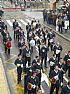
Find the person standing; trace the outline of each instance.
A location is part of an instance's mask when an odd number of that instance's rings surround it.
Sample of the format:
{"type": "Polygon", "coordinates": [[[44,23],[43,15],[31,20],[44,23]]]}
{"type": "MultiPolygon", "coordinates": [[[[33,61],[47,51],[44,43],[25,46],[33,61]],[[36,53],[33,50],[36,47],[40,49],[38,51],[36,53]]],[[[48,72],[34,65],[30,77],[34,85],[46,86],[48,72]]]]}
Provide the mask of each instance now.
{"type": "Polygon", "coordinates": [[[44,43],[40,50],[40,54],[42,66],[42,70],[43,68],[43,62],[44,60],[44,65],[46,69],[47,67],[47,56],[48,48],[45,43],[44,43]]]}
{"type": "Polygon", "coordinates": [[[25,62],[23,60],[21,55],[19,54],[17,59],[16,59],[14,63],[17,67],[17,84],[20,84],[21,82],[21,78],[23,66],[25,62]]]}
{"type": "Polygon", "coordinates": [[[27,86],[28,94],[36,94],[37,84],[38,84],[37,81],[36,73],[37,72],[33,71],[31,76],[28,76],[27,81],[27,86]]]}
{"type": "Polygon", "coordinates": [[[69,80],[66,86],[63,87],[60,94],[70,94],[70,80],[69,80]]]}
{"type": "Polygon", "coordinates": [[[54,56],[55,54],[58,62],[60,61],[61,50],[62,51],[63,50],[61,45],[60,45],[58,41],[54,47],[53,46],[54,56]]]}
{"type": "Polygon", "coordinates": [[[50,93],[48,94],[53,94],[55,87],[56,89],[56,93],[54,94],[58,94],[59,90],[59,86],[60,74],[59,76],[60,72],[59,74],[59,69],[57,65],[56,65],[54,69],[50,74],[50,78],[51,84],[50,93]]]}
{"type": "Polygon", "coordinates": [[[15,19],[13,23],[13,27],[14,33],[14,38],[15,40],[16,30],[16,29],[19,25],[16,19],[15,19]]]}

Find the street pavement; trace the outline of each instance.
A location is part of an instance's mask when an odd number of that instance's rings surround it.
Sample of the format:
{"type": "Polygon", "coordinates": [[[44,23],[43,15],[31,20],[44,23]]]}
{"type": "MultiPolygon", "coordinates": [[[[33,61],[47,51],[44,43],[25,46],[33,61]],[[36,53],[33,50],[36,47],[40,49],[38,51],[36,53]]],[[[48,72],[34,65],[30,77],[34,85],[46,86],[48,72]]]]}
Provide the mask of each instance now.
{"type": "MultiPolygon", "coordinates": [[[[42,19],[43,17],[41,12],[27,12],[27,11],[25,12],[17,10],[19,11],[11,11],[13,12],[7,11],[5,9],[5,13],[3,17],[4,21],[8,26],[8,30],[12,38],[12,43],[11,54],[10,56],[4,53],[4,48],[1,37],[0,40],[1,47],[0,45],[0,51],[2,58],[3,62],[7,77],[8,81],[8,83],[11,94],[23,94],[24,87],[22,87],[24,83],[24,75],[22,75],[22,86],[18,85],[17,86],[17,81],[16,66],[14,64],[15,59],[17,58],[18,52],[17,41],[14,40],[13,36],[13,32],[12,25],[13,19],[18,19],[16,20],[20,23],[19,24],[23,29],[25,33],[26,36],[27,34],[25,29],[25,25],[26,26],[28,22],[31,22],[31,19],[35,17],[35,18],[40,20],[42,24],[44,24],[46,23],[43,23],[43,19],[42,19]]],[[[46,72],[45,70],[45,73],[42,73],[42,80],[41,85],[43,94],[49,94],[50,86],[49,79],[48,81],[48,76],[49,68],[45,69],[48,71],[46,72]]],[[[61,54],[61,57],[64,57],[65,53],[67,53],[68,50],[70,50],[70,42],[64,38],[56,34],[56,41],[59,41],[62,46],[63,46],[63,50],[61,54]]],[[[33,60],[34,56],[38,54],[38,51],[35,47],[34,52],[32,55],[32,58],[33,60]]],[[[49,50],[48,57],[52,56],[53,53],[50,51],[49,50]]]]}

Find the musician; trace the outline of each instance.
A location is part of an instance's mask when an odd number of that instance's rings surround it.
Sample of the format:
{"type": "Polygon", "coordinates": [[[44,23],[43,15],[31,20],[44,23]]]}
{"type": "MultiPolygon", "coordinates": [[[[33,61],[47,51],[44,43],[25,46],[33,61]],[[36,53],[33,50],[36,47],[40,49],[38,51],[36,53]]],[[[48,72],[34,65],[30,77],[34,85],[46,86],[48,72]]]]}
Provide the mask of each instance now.
{"type": "Polygon", "coordinates": [[[23,60],[21,55],[19,54],[17,59],[15,60],[15,64],[17,67],[17,83],[20,84],[21,82],[21,76],[23,67],[25,62],[23,60]]]}
{"type": "Polygon", "coordinates": [[[27,41],[29,38],[29,34],[31,30],[31,25],[29,23],[26,25],[27,35],[27,41]]]}
{"type": "Polygon", "coordinates": [[[31,51],[29,47],[30,46],[26,46],[25,51],[25,61],[27,65],[27,61],[28,62],[28,66],[32,65],[31,64],[31,51]]]}
{"type": "Polygon", "coordinates": [[[55,46],[53,48],[54,54],[55,54],[58,61],[59,62],[60,61],[60,57],[62,49],[62,47],[59,43],[58,41],[55,46]]]}
{"type": "Polygon", "coordinates": [[[36,71],[33,71],[31,77],[30,75],[27,79],[27,84],[28,94],[36,94],[37,84],[37,82],[36,71]]]}
{"type": "Polygon", "coordinates": [[[51,71],[55,69],[54,68],[57,63],[56,54],[55,56],[54,54],[52,58],[49,58],[49,61],[50,69],[49,76],[51,72],[51,71]]]}
{"type": "Polygon", "coordinates": [[[59,88],[59,79],[60,81],[59,69],[57,65],[56,65],[53,71],[51,71],[50,76],[51,85],[50,92],[49,94],[53,94],[55,87],[56,89],[56,94],[58,94],[59,88]]]}
{"type": "Polygon", "coordinates": [[[40,50],[41,62],[43,67],[43,62],[44,60],[44,65],[46,69],[47,67],[47,63],[46,65],[47,61],[47,56],[48,48],[45,43],[44,43],[40,50]]]}
{"type": "Polygon", "coordinates": [[[70,94],[70,81],[68,81],[68,84],[62,88],[61,93],[59,94],[70,94]]]}
{"type": "Polygon", "coordinates": [[[61,86],[63,86],[63,76],[66,72],[68,69],[68,76],[70,79],[70,51],[67,51],[69,52],[65,55],[63,61],[64,59],[64,64],[62,65],[61,72],[61,86]]]}
{"type": "Polygon", "coordinates": [[[40,57],[37,61],[36,68],[37,76],[39,80],[38,84],[38,88],[42,88],[40,87],[41,83],[41,72],[42,66],[40,61],[40,57]]]}
{"type": "Polygon", "coordinates": [[[50,47],[52,52],[53,49],[54,41],[54,39],[56,36],[54,32],[55,31],[52,31],[51,27],[50,30],[47,35],[48,43],[48,47],[50,47]]]}
{"type": "Polygon", "coordinates": [[[24,45],[24,40],[22,39],[20,40],[19,40],[18,44],[19,50],[19,54],[22,54],[22,50],[24,45]]]}

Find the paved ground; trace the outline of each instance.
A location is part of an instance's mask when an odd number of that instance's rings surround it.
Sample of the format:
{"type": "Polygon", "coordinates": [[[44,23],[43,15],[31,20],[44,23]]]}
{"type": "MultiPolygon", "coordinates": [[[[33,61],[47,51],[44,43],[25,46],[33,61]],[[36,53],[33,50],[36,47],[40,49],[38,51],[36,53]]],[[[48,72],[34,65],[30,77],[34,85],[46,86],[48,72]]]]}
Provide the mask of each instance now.
{"type": "MultiPolygon", "coordinates": [[[[44,24],[43,21],[42,13],[40,12],[30,12],[24,11],[26,12],[22,11],[22,12],[18,10],[16,11],[11,11],[13,12],[7,11],[5,9],[5,13],[3,17],[3,18],[5,22],[8,26],[8,30],[11,35],[12,39],[12,45],[11,54],[9,57],[8,55],[4,53],[4,47],[2,43],[2,39],[0,37],[0,45],[1,43],[0,50],[3,62],[4,67],[6,72],[7,77],[10,90],[11,94],[23,94],[23,90],[24,88],[22,87],[24,82],[24,77],[22,74],[22,86],[18,85],[17,86],[17,81],[16,66],[14,64],[14,62],[17,57],[18,52],[17,41],[14,41],[13,36],[12,23],[14,18],[16,18],[21,26],[25,32],[26,35],[26,32],[25,27],[27,23],[31,21],[31,18],[35,17],[36,18],[40,20],[42,24],[44,24]]],[[[70,50],[70,42],[64,38],[56,34],[57,38],[56,36],[56,41],[57,41],[61,42],[59,43],[62,44],[63,48],[63,50],[61,54],[61,57],[63,57],[65,53],[69,50],[70,50]]],[[[42,74],[42,92],[45,94],[49,94],[50,87],[49,84],[48,78],[46,74],[42,74]]],[[[38,54],[36,47],[34,50],[34,54],[32,54],[32,60],[36,54],[38,54]]],[[[49,52],[48,55],[48,57],[52,56],[52,52],[49,52]]],[[[47,69],[47,73],[49,71],[48,67],[47,69]]]]}

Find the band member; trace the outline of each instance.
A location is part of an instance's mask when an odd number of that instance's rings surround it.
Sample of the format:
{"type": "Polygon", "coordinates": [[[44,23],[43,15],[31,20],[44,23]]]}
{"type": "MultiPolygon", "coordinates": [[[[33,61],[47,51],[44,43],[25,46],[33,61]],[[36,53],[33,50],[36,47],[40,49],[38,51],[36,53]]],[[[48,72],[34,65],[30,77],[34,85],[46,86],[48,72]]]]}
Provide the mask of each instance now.
{"type": "Polygon", "coordinates": [[[67,55],[64,56],[64,61],[66,68],[66,72],[68,69],[68,76],[70,79],[70,51],[68,51],[67,55]]]}
{"type": "Polygon", "coordinates": [[[21,40],[19,40],[18,44],[19,50],[19,54],[22,54],[22,50],[24,45],[24,42],[22,38],[21,40]]]}
{"type": "Polygon", "coordinates": [[[53,55],[53,57],[49,59],[50,70],[49,74],[50,76],[51,71],[53,71],[55,66],[57,63],[56,55],[53,55]]]}
{"type": "Polygon", "coordinates": [[[62,49],[62,47],[59,43],[58,41],[55,46],[53,48],[54,54],[55,54],[58,61],[59,62],[60,61],[60,57],[62,49]]]}
{"type": "Polygon", "coordinates": [[[55,87],[56,89],[56,94],[58,94],[59,88],[59,78],[60,80],[59,69],[57,65],[56,65],[54,69],[50,74],[50,78],[51,84],[50,93],[48,94],[53,94],[55,87]]]}
{"type": "Polygon", "coordinates": [[[36,94],[37,84],[38,83],[37,80],[36,73],[37,72],[33,71],[31,77],[30,75],[27,79],[27,86],[28,94],[36,94]]]}
{"type": "Polygon", "coordinates": [[[38,84],[38,88],[42,88],[40,87],[41,83],[41,72],[42,66],[40,61],[40,57],[37,61],[36,68],[37,76],[39,80],[38,84]]]}
{"type": "Polygon", "coordinates": [[[59,94],[70,94],[70,81],[68,81],[68,84],[62,88],[61,93],[59,94]]]}
{"type": "Polygon", "coordinates": [[[35,40],[32,38],[29,43],[30,43],[30,47],[32,52],[33,52],[33,49],[35,45],[35,40]]]}
{"type": "Polygon", "coordinates": [[[17,21],[16,22],[16,18],[14,22],[13,21],[13,25],[14,35],[14,40],[15,38],[15,31],[16,27],[20,26],[19,25],[17,21]]]}
{"type": "Polygon", "coordinates": [[[48,47],[50,47],[52,52],[53,48],[53,46],[55,42],[56,41],[54,41],[56,36],[54,32],[54,30],[53,32],[51,28],[47,35],[48,43],[48,47]]]}
{"type": "Polygon", "coordinates": [[[47,56],[48,48],[45,43],[44,45],[43,43],[43,45],[40,50],[40,53],[42,66],[43,68],[43,62],[44,60],[44,65],[46,69],[47,67],[47,56]]]}
{"type": "Polygon", "coordinates": [[[26,25],[27,35],[27,41],[29,38],[29,34],[31,30],[31,25],[29,23],[26,25]]]}
{"type": "Polygon", "coordinates": [[[21,77],[22,71],[24,64],[24,62],[21,55],[18,55],[18,57],[15,61],[15,65],[17,66],[17,82],[18,84],[21,83],[21,77]]]}
{"type": "Polygon", "coordinates": [[[26,46],[25,51],[25,60],[27,65],[27,61],[28,62],[28,66],[30,66],[31,62],[31,49],[30,51],[29,46],[26,46]]]}

